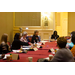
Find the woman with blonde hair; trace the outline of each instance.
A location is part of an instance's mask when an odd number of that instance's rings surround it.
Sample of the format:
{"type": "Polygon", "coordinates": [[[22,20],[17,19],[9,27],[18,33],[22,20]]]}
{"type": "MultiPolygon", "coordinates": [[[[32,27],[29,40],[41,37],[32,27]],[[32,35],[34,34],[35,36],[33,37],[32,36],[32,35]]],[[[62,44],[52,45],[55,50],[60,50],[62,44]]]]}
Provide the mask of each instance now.
{"type": "Polygon", "coordinates": [[[9,47],[7,43],[8,39],[8,35],[4,33],[1,38],[0,50],[0,54],[5,54],[9,52],[10,51],[9,47]]]}
{"type": "Polygon", "coordinates": [[[20,40],[20,41],[24,42],[28,42],[26,38],[27,36],[27,32],[23,32],[23,34],[21,35],[23,35],[20,40]]]}
{"type": "Polygon", "coordinates": [[[40,32],[36,30],[35,32],[34,30],[34,33],[32,37],[32,43],[36,42],[36,43],[40,42],[40,39],[38,35],[39,33],[40,32]]]}

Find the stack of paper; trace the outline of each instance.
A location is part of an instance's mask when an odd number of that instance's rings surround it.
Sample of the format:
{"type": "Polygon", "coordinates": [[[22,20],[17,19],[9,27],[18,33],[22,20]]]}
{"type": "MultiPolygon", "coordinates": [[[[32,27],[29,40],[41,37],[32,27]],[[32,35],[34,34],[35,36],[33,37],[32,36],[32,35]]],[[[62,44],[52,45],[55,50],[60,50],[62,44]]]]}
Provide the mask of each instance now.
{"type": "Polygon", "coordinates": [[[11,54],[6,54],[4,58],[2,59],[6,59],[8,55],[9,57],[10,55],[11,54]]]}
{"type": "Polygon", "coordinates": [[[37,48],[33,48],[35,52],[36,51],[39,50],[37,48]]]}
{"type": "Polygon", "coordinates": [[[45,42],[49,42],[47,41],[41,41],[42,43],[45,42]]]}
{"type": "Polygon", "coordinates": [[[13,50],[14,53],[19,53],[20,52],[21,53],[23,51],[19,50],[13,50]]]}

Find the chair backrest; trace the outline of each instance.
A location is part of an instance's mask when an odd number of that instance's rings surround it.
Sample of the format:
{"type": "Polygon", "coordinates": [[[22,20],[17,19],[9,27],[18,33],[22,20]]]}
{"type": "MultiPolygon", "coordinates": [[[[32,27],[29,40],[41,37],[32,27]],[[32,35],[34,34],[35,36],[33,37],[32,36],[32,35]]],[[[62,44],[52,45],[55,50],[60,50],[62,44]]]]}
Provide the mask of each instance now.
{"type": "Polygon", "coordinates": [[[28,42],[31,42],[32,38],[32,36],[27,36],[26,38],[28,42]]]}
{"type": "Polygon", "coordinates": [[[72,37],[68,36],[65,36],[66,39],[70,39],[72,37]]]}
{"type": "MultiPolygon", "coordinates": [[[[31,42],[32,38],[32,36],[27,36],[26,38],[28,42],[31,42]]],[[[41,40],[40,36],[38,36],[40,41],[41,41],[41,40]]]]}

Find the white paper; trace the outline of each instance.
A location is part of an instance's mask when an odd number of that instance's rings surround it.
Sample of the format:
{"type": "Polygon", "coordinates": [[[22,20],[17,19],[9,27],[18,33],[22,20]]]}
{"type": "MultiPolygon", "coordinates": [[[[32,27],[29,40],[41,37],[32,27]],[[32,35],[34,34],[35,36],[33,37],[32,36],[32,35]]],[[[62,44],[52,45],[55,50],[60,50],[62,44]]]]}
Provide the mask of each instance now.
{"type": "Polygon", "coordinates": [[[45,42],[49,42],[47,41],[41,41],[42,43],[45,42]]]}
{"type": "Polygon", "coordinates": [[[23,48],[21,49],[26,50],[31,49],[29,48],[23,48]]]}
{"type": "Polygon", "coordinates": [[[40,46],[37,46],[37,48],[40,48],[40,46]]]}
{"type": "Polygon", "coordinates": [[[8,55],[9,57],[10,55],[11,54],[6,54],[4,58],[2,59],[6,59],[8,55]]]}
{"type": "Polygon", "coordinates": [[[41,44],[42,43],[37,43],[37,46],[40,46],[41,44]]]}
{"type": "Polygon", "coordinates": [[[55,52],[52,52],[52,54],[55,54],[55,52]]]}
{"type": "Polygon", "coordinates": [[[24,48],[31,48],[31,46],[21,46],[24,48]]]}
{"type": "Polygon", "coordinates": [[[11,50],[15,53],[18,53],[22,50],[11,50]]]}
{"type": "Polygon", "coordinates": [[[53,53],[54,49],[53,48],[50,49],[53,53]]]}
{"type": "Polygon", "coordinates": [[[39,50],[37,48],[33,48],[35,52],[36,51],[39,50]]]}

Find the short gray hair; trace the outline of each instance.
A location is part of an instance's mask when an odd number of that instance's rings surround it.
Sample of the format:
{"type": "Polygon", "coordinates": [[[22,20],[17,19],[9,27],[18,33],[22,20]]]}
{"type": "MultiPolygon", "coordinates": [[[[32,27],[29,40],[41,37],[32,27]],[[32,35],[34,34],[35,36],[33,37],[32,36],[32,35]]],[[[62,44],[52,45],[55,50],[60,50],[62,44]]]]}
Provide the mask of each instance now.
{"type": "Polygon", "coordinates": [[[23,36],[27,34],[27,32],[23,32],[22,36],[23,34],[23,36]]]}

